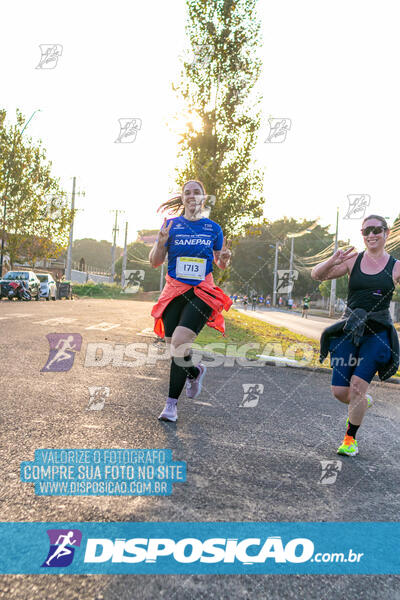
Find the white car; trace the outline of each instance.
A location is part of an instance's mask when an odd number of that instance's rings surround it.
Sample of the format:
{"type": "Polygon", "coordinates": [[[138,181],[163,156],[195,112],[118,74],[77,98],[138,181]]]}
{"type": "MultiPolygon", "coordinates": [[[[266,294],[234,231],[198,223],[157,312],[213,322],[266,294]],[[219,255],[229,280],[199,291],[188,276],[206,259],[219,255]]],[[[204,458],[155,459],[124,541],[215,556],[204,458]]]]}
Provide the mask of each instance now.
{"type": "Polygon", "coordinates": [[[57,287],[55,282],[51,274],[47,273],[36,273],[37,276],[40,282],[40,296],[45,297],[48,302],[51,299],[55,301],[57,297],[57,287]]]}

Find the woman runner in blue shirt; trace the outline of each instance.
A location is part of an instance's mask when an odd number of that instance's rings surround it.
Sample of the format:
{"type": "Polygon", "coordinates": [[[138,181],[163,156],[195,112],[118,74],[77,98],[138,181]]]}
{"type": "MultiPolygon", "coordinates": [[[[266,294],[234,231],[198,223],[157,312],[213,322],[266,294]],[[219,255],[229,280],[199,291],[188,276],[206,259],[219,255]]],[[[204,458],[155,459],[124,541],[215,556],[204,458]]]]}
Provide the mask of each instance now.
{"type": "Polygon", "coordinates": [[[168,253],[168,269],[167,282],[157,304],[153,308],[152,315],[158,320],[162,319],[166,342],[171,352],[171,360],[169,392],[165,407],[159,417],[160,420],[176,422],[177,418],[177,401],[186,383],[186,393],[189,398],[196,398],[200,393],[206,367],[200,363],[197,367],[193,365],[190,346],[215,311],[227,310],[233,302],[214,283],[212,276],[212,265],[214,260],[220,269],[226,269],[232,253],[225,243],[221,227],[209,218],[202,218],[201,213],[206,195],[203,183],[191,179],[184,185],[180,196],[162,204],[159,210],[165,210],[179,212],[179,216],[165,220],[149,256],[150,262],[154,268],[163,263],[168,253]]]}

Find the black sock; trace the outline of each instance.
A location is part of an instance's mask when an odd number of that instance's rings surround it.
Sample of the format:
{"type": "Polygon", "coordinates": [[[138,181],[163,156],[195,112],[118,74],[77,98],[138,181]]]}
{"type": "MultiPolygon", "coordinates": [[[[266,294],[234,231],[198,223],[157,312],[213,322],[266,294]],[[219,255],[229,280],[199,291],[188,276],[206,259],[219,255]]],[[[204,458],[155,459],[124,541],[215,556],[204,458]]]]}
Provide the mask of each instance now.
{"type": "Polygon", "coordinates": [[[348,430],[347,428],[346,434],[354,438],[355,439],[357,431],[359,427],[359,425],[354,425],[350,423],[350,420],[348,424],[348,430]]]}
{"type": "MultiPolygon", "coordinates": [[[[172,358],[171,363],[170,372],[169,393],[169,397],[173,399],[178,399],[184,387],[187,376],[197,377],[199,370],[197,367],[183,367],[176,363],[174,358],[172,358]],[[191,371],[193,375],[189,375],[189,371],[191,371]]],[[[182,357],[178,357],[176,362],[180,363],[182,361],[182,357]]],[[[185,359],[186,362],[186,356],[185,359]]]]}
{"type": "MultiPolygon", "coordinates": [[[[187,374],[188,377],[192,379],[197,377],[200,371],[199,371],[198,367],[193,366],[192,362],[191,365],[185,365],[184,369],[186,370],[187,374]]],[[[188,354],[189,355],[184,356],[184,362],[188,362],[192,360],[192,353],[188,354]]]]}

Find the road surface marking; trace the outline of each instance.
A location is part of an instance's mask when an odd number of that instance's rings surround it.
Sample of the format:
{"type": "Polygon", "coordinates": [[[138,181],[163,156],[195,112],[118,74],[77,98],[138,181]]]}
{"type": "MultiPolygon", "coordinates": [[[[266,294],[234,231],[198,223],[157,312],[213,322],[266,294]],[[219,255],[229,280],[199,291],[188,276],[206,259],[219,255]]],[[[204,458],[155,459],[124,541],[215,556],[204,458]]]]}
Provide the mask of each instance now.
{"type": "Polygon", "coordinates": [[[116,324],[104,322],[99,323],[85,328],[87,330],[96,330],[107,331],[117,327],[120,327],[120,324],[116,324]]]}
{"type": "Polygon", "coordinates": [[[34,323],[39,324],[45,325],[52,324],[52,325],[70,323],[77,320],[77,318],[56,317],[55,318],[51,318],[46,320],[34,322],[34,323]]]}

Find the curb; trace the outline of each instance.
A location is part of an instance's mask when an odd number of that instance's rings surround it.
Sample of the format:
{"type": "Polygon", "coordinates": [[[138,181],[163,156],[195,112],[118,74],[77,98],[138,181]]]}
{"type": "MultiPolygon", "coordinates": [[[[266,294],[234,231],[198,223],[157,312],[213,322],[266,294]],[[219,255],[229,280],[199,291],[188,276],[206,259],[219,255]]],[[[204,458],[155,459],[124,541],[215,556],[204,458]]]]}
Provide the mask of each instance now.
{"type": "MultiPolygon", "coordinates": [[[[318,367],[314,367],[298,365],[293,365],[281,363],[278,366],[275,361],[265,360],[263,366],[273,366],[279,368],[287,368],[303,370],[328,374],[330,375],[331,369],[329,368],[318,367]]],[[[375,381],[384,384],[388,383],[392,384],[396,384],[400,385],[400,377],[391,377],[383,382],[375,375],[372,381],[375,381]]],[[[235,359],[239,357],[232,355],[225,355],[209,352],[203,352],[202,354],[206,359],[207,357],[211,358],[225,356],[223,357],[227,358],[235,359]]],[[[257,362],[257,359],[245,359],[251,362],[257,362]]],[[[246,369],[246,366],[242,367],[246,369]]]]}

